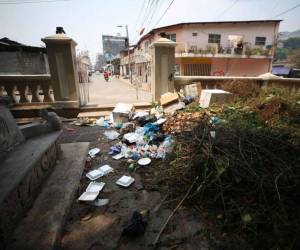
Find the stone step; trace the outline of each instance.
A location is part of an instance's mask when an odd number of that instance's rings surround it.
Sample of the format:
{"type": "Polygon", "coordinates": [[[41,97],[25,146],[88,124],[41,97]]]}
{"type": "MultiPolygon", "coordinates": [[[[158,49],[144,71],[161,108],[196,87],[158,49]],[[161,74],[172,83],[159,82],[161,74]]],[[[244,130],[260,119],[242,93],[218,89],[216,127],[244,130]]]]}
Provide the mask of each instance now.
{"type": "Polygon", "coordinates": [[[15,231],[13,237],[13,242],[6,248],[12,250],[23,249],[40,249],[47,250],[59,248],[62,229],[66,218],[79,185],[81,176],[84,169],[89,143],[87,142],[81,142],[79,143],[75,143],[61,144],[61,155],[59,156],[59,160],[54,170],[45,183],[33,206],[29,211],[24,219],[19,225],[15,231]]]}

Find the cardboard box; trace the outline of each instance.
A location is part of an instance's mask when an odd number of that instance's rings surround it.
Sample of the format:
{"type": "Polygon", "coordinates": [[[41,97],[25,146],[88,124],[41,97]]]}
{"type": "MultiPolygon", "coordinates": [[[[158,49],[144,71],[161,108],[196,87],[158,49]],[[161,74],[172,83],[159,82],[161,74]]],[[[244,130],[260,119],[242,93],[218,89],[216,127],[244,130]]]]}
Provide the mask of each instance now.
{"type": "Polygon", "coordinates": [[[170,92],[166,93],[162,95],[161,94],[160,103],[162,106],[173,103],[174,102],[178,102],[179,98],[177,93],[173,93],[170,92]]]}

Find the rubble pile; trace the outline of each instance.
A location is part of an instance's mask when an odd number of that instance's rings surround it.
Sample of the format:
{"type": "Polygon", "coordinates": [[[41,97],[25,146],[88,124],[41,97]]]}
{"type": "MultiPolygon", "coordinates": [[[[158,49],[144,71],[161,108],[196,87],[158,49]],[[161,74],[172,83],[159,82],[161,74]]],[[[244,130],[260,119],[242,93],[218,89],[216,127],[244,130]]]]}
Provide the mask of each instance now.
{"type": "Polygon", "coordinates": [[[199,112],[178,112],[168,119],[168,121],[164,124],[162,130],[166,133],[170,134],[174,134],[182,132],[191,132],[194,128],[198,126],[199,122],[204,120],[207,121],[209,120],[209,115],[207,112],[203,111],[199,112]]]}
{"type": "Polygon", "coordinates": [[[222,249],[232,249],[237,246],[248,249],[271,249],[298,248],[300,244],[298,236],[300,231],[300,209],[299,205],[300,197],[298,191],[300,187],[300,138],[299,134],[300,122],[300,96],[281,96],[279,106],[277,97],[268,95],[242,102],[216,106],[207,108],[205,112],[197,110],[194,114],[204,113],[204,118],[193,124],[192,129],[185,129],[187,117],[191,117],[190,113],[185,114],[177,113],[164,124],[163,129],[174,135],[174,149],[176,153],[170,163],[160,168],[161,173],[155,181],[160,184],[164,183],[172,193],[172,199],[181,198],[197,178],[197,183],[188,198],[188,203],[200,210],[202,214],[210,214],[204,218],[208,221],[209,227],[221,245],[213,246],[222,249]],[[272,105],[276,107],[266,116],[263,112],[272,105]],[[186,133],[177,133],[181,131],[186,131],[186,133]]]}

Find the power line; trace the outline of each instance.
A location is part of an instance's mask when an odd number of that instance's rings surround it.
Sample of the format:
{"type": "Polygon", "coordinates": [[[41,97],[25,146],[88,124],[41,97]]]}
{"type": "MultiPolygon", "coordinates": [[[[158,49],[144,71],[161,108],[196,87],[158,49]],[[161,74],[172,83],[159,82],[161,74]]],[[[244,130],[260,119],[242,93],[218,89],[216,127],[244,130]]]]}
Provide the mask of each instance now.
{"type": "Polygon", "coordinates": [[[151,12],[152,7],[155,1],[155,0],[148,0],[148,5],[146,6],[150,8],[146,8],[145,15],[145,17],[140,27],[140,29],[142,28],[146,21],[146,19],[147,21],[149,17],[151,12]],[[147,14],[147,10],[149,9],[149,11],[147,14]],[[151,3],[149,2],[151,1],[151,3]]]}
{"type": "Polygon", "coordinates": [[[58,2],[62,2],[73,1],[71,0],[40,0],[36,1],[21,1],[5,2],[0,2],[0,5],[12,5],[25,4],[29,4],[34,3],[32,4],[39,3],[45,3],[58,2]]]}
{"type": "Polygon", "coordinates": [[[147,23],[148,24],[144,26],[146,26],[145,29],[149,27],[153,19],[154,15],[154,14],[156,11],[159,5],[157,4],[159,4],[159,0],[156,0],[155,5],[152,12],[151,16],[147,23]]]}
{"type": "Polygon", "coordinates": [[[239,0],[235,0],[232,4],[223,11],[217,16],[216,21],[218,19],[234,6],[239,0]]]}
{"type": "MultiPolygon", "coordinates": [[[[153,8],[155,8],[154,4],[156,0],[148,0],[148,3],[144,13],[145,15],[142,23],[139,29],[140,30],[142,29],[145,23],[149,18],[153,10],[153,8]]],[[[134,38],[134,41],[137,37],[137,32],[134,38]]]]}
{"type": "Polygon", "coordinates": [[[156,27],[160,22],[171,6],[174,2],[176,0],[172,0],[162,15],[157,22],[153,27],[156,27]]]}
{"type": "Polygon", "coordinates": [[[143,3],[139,12],[139,14],[136,20],[135,29],[136,27],[138,22],[141,17],[143,11],[145,6],[146,6],[146,0],[143,0],[143,3]]]}
{"type": "Polygon", "coordinates": [[[270,18],[275,18],[282,15],[287,13],[299,7],[300,5],[300,3],[299,3],[293,7],[282,12],[270,18]]]}

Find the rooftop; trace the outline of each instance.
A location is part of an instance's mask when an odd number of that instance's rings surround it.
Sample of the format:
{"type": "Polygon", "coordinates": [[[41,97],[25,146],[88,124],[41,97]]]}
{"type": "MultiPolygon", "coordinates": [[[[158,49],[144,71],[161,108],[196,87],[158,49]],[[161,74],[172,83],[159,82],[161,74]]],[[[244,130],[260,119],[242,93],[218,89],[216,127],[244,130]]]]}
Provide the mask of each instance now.
{"type": "Polygon", "coordinates": [[[217,24],[226,24],[249,23],[268,23],[273,22],[278,23],[282,21],[283,20],[277,19],[273,19],[275,20],[270,19],[268,20],[252,20],[234,21],[220,21],[202,22],[183,22],[169,25],[165,26],[158,27],[153,29],[143,36],[141,37],[137,43],[137,45],[146,38],[150,35],[159,30],[162,29],[170,28],[178,26],[189,25],[198,25],[217,24]]]}

